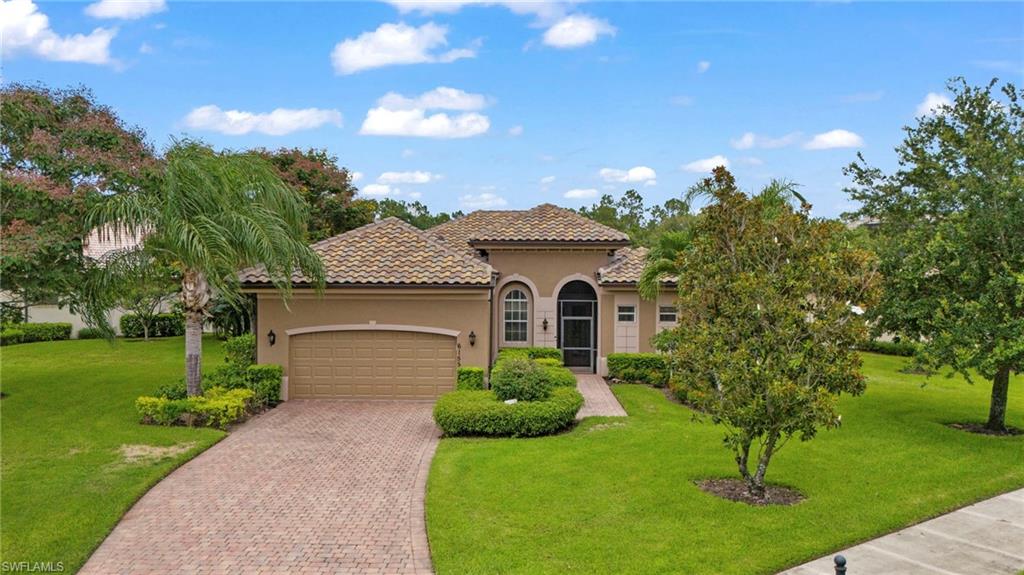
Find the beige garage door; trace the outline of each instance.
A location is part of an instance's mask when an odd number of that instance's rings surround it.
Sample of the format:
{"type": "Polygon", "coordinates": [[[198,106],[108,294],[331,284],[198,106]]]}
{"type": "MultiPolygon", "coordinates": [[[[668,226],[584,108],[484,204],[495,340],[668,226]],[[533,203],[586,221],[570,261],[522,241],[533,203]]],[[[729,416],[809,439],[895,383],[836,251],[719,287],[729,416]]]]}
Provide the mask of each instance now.
{"type": "Polygon", "coordinates": [[[337,398],[431,399],[454,388],[457,359],[455,337],[429,333],[381,330],[377,331],[338,331],[301,334],[290,337],[290,353],[288,393],[290,399],[337,398]]]}

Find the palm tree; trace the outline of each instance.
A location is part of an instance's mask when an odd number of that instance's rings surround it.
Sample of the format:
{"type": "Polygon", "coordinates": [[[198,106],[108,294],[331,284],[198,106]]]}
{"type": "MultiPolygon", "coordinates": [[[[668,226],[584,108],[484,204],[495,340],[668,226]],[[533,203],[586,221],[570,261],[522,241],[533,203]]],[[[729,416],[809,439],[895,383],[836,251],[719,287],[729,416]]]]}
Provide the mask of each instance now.
{"type": "MultiPolygon", "coordinates": [[[[199,143],[187,140],[174,143],[167,153],[161,183],[153,188],[109,196],[89,213],[86,225],[115,234],[142,235],[145,250],[176,267],[181,279],[180,301],[185,315],[186,375],[188,395],[201,395],[201,355],[202,329],[213,294],[233,300],[242,297],[238,289],[238,270],[248,266],[263,266],[283,298],[290,294],[293,273],[301,272],[303,280],[322,290],[323,272],[321,261],[304,240],[307,207],[299,195],[280,180],[271,166],[253,153],[218,153],[199,143]]],[[[109,301],[99,293],[121,281],[113,267],[101,267],[85,291],[87,316],[109,332],[104,313],[109,301]]]]}

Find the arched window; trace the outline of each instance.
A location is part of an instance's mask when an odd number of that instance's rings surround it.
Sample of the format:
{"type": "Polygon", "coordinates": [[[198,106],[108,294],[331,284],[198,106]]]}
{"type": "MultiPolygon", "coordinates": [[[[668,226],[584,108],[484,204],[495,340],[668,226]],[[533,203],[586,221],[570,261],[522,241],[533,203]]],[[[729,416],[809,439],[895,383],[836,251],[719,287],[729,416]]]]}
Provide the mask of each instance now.
{"type": "Polygon", "coordinates": [[[521,289],[512,289],[505,294],[504,301],[504,341],[509,342],[518,342],[523,343],[527,342],[528,326],[528,298],[521,289]]]}

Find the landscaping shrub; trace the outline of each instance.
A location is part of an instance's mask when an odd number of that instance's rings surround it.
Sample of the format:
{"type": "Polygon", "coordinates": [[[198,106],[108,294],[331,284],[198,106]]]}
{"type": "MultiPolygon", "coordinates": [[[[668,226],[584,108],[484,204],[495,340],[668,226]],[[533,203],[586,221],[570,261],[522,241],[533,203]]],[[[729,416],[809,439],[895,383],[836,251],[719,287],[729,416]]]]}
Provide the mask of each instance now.
{"type": "Polygon", "coordinates": [[[522,401],[534,401],[546,399],[551,391],[551,384],[543,368],[529,359],[522,357],[514,357],[510,359],[503,359],[496,364],[491,374],[491,388],[501,401],[515,399],[522,401]]]}
{"type": "MultiPolygon", "coordinates": [[[[183,313],[161,313],[154,317],[150,330],[149,337],[168,337],[184,335],[185,330],[183,313]]],[[[123,336],[129,338],[144,338],[144,330],[141,322],[136,314],[125,314],[119,319],[120,329],[123,336]]]]}
{"type": "Polygon", "coordinates": [[[667,356],[654,353],[613,353],[608,356],[607,362],[609,377],[628,383],[636,383],[652,385],[656,387],[663,387],[667,384],[669,369],[667,356]]]}
{"type": "Polygon", "coordinates": [[[79,330],[77,335],[78,339],[100,339],[104,337],[102,333],[99,329],[86,327],[79,330]]]}
{"type": "Polygon", "coordinates": [[[499,400],[492,391],[456,391],[441,396],[435,405],[434,420],[447,436],[496,436],[529,437],[551,434],[565,429],[573,424],[576,414],[583,404],[583,397],[574,389],[562,387],[553,390],[548,399],[541,401],[522,401],[511,405],[499,400]]]}
{"type": "Polygon", "coordinates": [[[545,365],[540,363],[542,360],[535,361],[542,369],[551,387],[567,387],[576,388],[576,377],[569,369],[559,365],[545,365]]]}
{"type": "Polygon", "coordinates": [[[266,407],[279,403],[283,370],[282,366],[274,364],[253,364],[246,369],[245,378],[247,388],[253,392],[253,401],[257,406],[266,407]]]}
{"type": "Polygon", "coordinates": [[[223,345],[225,356],[225,361],[230,364],[247,367],[255,363],[256,357],[256,342],[254,334],[248,333],[237,336],[228,338],[223,345]]]}
{"type": "Polygon", "coordinates": [[[208,390],[201,396],[173,399],[166,397],[139,397],[136,401],[136,407],[143,423],[166,425],[182,424],[192,426],[204,426],[224,429],[229,425],[242,419],[250,413],[254,393],[247,389],[227,390],[223,388],[215,387],[208,390]]]}
{"type": "Polygon", "coordinates": [[[869,352],[908,357],[914,356],[917,350],[918,345],[912,342],[892,341],[890,342],[878,340],[869,340],[858,346],[858,350],[869,352]]]}
{"type": "Polygon", "coordinates": [[[3,328],[0,332],[0,346],[3,346],[17,344],[22,342],[24,338],[24,332],[19,329],[11,328],[3,328]]]}
{"type": "Polygon", "coordinates": [[[27,343],[31,342],[46,341],[66,340],[70,339],[72,327],[70,323],[22,323],[17,325],[16,330],[23,332],[22,342],[27,343]]]}
{"type": "Polygon", "coordinates": [[[480,390],[484,389],[484,369],[480,367],[468,366],[458,367],[456,389],[459,390],[480,390]]]}
{"type": "Polygon", "coordinates": [[[543,347],[522,347],[520,348],[504,348],[499,351],[497,359],[500,362],[504,357],[517,356],[525,356],[530,359],[543,359],[541,358],[555,359],[561,362],[563,358],[561,350],[557,348],[543,347]]]}
{"type": "Polygon", "coordinates": [[[183,399],[187,397],[187,385],[184,378],[179,378],[176,382],[160,386],[156,392],[155,396],[169,399],[183,399]]]}
{"type": "Polygon", "coordinates": [[[546,366],[558,367],[562,367],[563,365],[561,360],[552,358],[541,358],[533,360],[539,365],[546,366]]]}

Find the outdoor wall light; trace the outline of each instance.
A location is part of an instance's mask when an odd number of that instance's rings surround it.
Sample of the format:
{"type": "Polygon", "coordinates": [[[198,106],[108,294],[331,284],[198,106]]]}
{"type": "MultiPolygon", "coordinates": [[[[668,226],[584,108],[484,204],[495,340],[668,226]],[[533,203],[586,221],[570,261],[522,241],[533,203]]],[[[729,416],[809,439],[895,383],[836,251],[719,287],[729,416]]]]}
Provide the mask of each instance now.
{"type": "Polygon", "coordinates": [[[543,331],[547,331],[548,329],[549,323],[547,318],[544,318],[542,322],[542,327],[543,331]]]}
{"type": "Polygon", "coordinates": [[[468,336],[468,339],[471,347],[475,346],[476,340],[476,336],[475,332],[471,330],[471,331],[468,336]]]}
{"type": "Polygon", "coordinates": [[[276,342],[276,335],[274,331],[270,330],[268,334],[267,333],[268,341],[270,346],[274,346],[276,342]]]}

